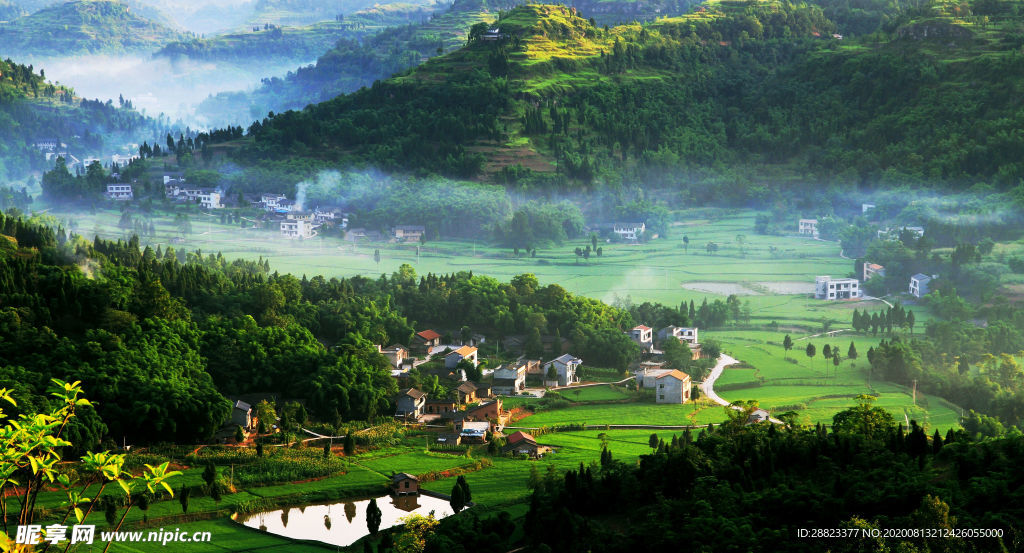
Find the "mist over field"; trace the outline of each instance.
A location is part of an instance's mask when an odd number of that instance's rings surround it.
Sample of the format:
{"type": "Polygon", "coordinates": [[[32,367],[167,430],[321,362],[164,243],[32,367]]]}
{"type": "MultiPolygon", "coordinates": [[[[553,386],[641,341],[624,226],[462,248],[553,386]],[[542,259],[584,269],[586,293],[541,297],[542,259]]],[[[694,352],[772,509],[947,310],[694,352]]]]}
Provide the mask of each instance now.
{"type": "Polygon", "coordinates": [[[258,86],[262,78],[280,75],[309,60],[274,64],[254,64],[250,69],[227,63],[222,63],[120,55],[92,55],[69,58],[50,58],[30,60],[36,67],[44,70],[49,78],[74,88],[77,94],[89,99],[111,100],[117,105],[119,94],[152,117],[158,117],[161,113],[171,120],[195,127],[205,128],[212,124],[223,124],[223,121],[211,121],[196,114],[195,106],[209,96],[226,91],[247,90],[258,86]]]}

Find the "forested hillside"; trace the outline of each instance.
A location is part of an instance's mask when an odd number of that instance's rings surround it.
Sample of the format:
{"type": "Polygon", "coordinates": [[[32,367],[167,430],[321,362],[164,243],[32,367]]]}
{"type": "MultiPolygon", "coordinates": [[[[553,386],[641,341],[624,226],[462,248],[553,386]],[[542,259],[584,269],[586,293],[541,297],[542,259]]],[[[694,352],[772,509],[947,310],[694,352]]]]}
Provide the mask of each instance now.
{"type": "Polygon", "coordinates": [[[299,112],[280,114],[257,125],[247,157],[306,157],[361,162],[390,169],[419,170],[532,185],[586,185],[599,179],[641,178],[650,183],[705,180],[693,194],[742,201],[763,196],[767,179],[812,185],[825,177],[843,186],[886,183],[971,185],[979,181],[1012,187],[1024,173],[1014,129],[1019,126],[1015,88],[1023,61],[1016,40],[1023,26],[1013,3],[994,1],[976,4],[879,5],[867,11],[834,3],[826,7],[845,25],[862,31],[879,25],[870,35],[846,38],[821,7],[770,2],[712,2],[686,16],[660,19],[650,24],[600,28],[570,8],[526,5],[501,14],[498,37],[485,37],[485,27],[475,27],[468,47],[428,61],[407,74],[299,112]]]}
{"type": "MultiPolygon", "coordinates": [[[[831,430],[823,427],[781,430],[774,424],[745,425],[752,408],[731,413],[729,422],[667,441],[653,437],[654,451],[634,464],[615,459],[616,442],[606,442],[599,466],[581,466],[559,478],[537,478],[524,526],[529,551],[589,552],[682,551],[820,552],[897,551],[912,553],[934,551],[1011,551],[1020,543],[1022,513],[1017,465],[1024,460],[1021,434],[976,442],[964,431],[930,435],[915,421],[897,425],[885,411],[872,405],[871,396],[859,396],[858,405],[839,414],[831,430]],[[913,529],[906,534],[874,535],[878,530],[913,529]],[[563,522],[556,528],[547,522],[556,518],[563,522]]],[[[445,551],[457,526],[451,522],[429,551],[445,551]]]]}
{"type": "MultiPolygon", "coordinates": [[[[279,112],[329,100],[341,94],[349,93],[417,65],[424,60],[464,46],[471,25],[496,19],[499,7],[512,7],[512,2],[487,3],[476,0],[457,0],[451,7],[422,21],[414,21],[367,36],[346,36],[321,52],[315,64],[300,68],[284,77],[265,79],[262,86],[255,91],[223,93],[208,99],[199,107],[200,113],[212,118],[226,113],[236,114],[235,120],[259,119],[268,112],[279,112]]],[[[356,13],[343,19],[348,23],[372,19],[377,12],[385,7],[356,13]]],[[[379,15],[381,19],[395,24],[392,8],[379,15]]],[[[356,29],[366,29],[367,25],[361,25],[356,29]]]]}
{"type": "Polygon", "coordinates": [[[77,0],[48,7],[0,26],[0,43],[4,44],[5,55],[38,56],[133,52],[145,50],[154,50],[171,40],[182,40],[186,36],[159,23],[140,17],[127,5],[117,1],[95,0],[77,0]]]}
{"type": "Polygon", "coordinates": [[[452,328],[467,327],[493,335],[535,332],[563,334],[573,340],[575,351],[601,366],[623,368],[640,353],[621,329],[634,325],[629,313],[591,299],[570,295],[557,285],[540,286],[533,275],[522,275],[507,283],[466,273],[417,277],[411,266],[381,278],[309,279],[268,273],[268,261],[226,261],[219,255],[139,247],[138,237],[126,241],[85,240],[58,229],[12,216],[0,216],[0,381],[0,385],[13,390],[20,406],[30,409],[45,402],[43,395],[50,378],[80,380],[94,390],[97,416],[82,418],[85,449],[107,435],[138,441],[194,442],[208,439],[224,422],[230,407],[224,394],[270,393],[303,401],[311,416],[334,425],[343,420],[366,420],[389,412],[390,399],[397,389],[386,360],[372,344],[410,343],[416,321],[452,328]]]}
{"type": "Polygon", "coordinates": [[[41,170],[53,165],[33,145],[36,140],[53,139],[66,143],[76,151],[100,151],[108,140],[115,137],[126,138],[137,134],[146,134],[156,131],[155,123],[129,107],[116,106],[111,102],[105,103],[76,97],[71,89],[48,82],[42,70],[37,73],[31,65],[20,65],[9,59],[0,61],[0,177],[20,180],[28,172],[41,170]]]}

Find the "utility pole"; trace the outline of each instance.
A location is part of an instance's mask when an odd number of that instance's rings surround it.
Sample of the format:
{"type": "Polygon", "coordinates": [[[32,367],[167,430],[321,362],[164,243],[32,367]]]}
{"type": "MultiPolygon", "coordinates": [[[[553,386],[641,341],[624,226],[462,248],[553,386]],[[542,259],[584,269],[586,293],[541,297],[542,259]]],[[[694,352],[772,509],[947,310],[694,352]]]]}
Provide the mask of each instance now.
{"type": "Polygon", "coordinates": [[[916,389],[917,379],[913,379],[913,403],[915,407],[916,405],[916,389]]]}

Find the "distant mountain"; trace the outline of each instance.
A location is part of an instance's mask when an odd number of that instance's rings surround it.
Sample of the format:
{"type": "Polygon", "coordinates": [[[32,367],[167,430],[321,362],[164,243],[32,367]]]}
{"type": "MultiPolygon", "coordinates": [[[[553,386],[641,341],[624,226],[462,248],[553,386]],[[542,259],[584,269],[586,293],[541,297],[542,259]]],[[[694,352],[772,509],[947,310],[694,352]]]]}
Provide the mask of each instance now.
{"type": "MultiPolygon", "coordinates": [[[[522,186],[582,186],[628,178],[638,183],[684,185],[695,200],[765,201],[773,198],[775,182],[814,192],[823,182],[842,187],[893,185],[1012,187],[1024,180],[1024,140],[1020,138],[1021,113],[1018,90],[1024,87],[1024,17],[1008,3],[977,0],[962,6],[937,2],[880,11],[878,29],[858,40],[845,37],[819,6],[770,1],[714,0],[684,16],[602,29],[571,8],[530,4],[502,12],[496,23],[472,26],[469,45],[362,90],[292,112],[278,113],[251,126],[252,141],[239,159],[260,160],[306,158],[334,164],[366,164],[390,170],[428,172],[522,186]]],[[[837,13],[852,21],[850,7],[837,13]]]]}
{"type": "Polygon", "coordinates": [[[4,44],[4,52],[22,57],[65,56],[85,54],[139,52],[155,50],[171,41],[184,39],[188,36],[165,25],[145,18],[129,5],[121,2],[101,0],[79,0],[48,7],[0,26],[0,44],[4,44]]]}
{"type": "Polygon", "coordinates": [[[432,14],[431,9],[411,4],[400,3],[375,7],[335,20],[321,22],[299,27],[282,27],[270,24],[257,25],[242,31],[229,33],[208,38],[194,38],[190,40],[170,43],[154,55],[158,57],[227,62],[246,63],[257,61],[264,63],[308,63],[329,50],[341,39],[356,40],[388,27],[426,20],[432,14]]]}
{"type": "MultiPolygon", "coordinates": [[[[267,23],[284,26],[301,26],[321,21],[334,20],[340,15],[346,15],[377,6],[390,4],[386,2],[379,2],[375,0],[256,0],[252,15],[250,20],[252,24],[260,24],[267,23]]],[[[435,4],[434,9],[441,9],[440,3],[433,0],[406,0],[406,3],[422,6],[430,6],[435,4]]]]}
{"type": "MultiPolygon", "coordinates": [[[[501,2],[474,0],[457,0],[451,7],[439,13],[400,25],[363,37],[351,36],[342,39],[319,57],[314,65],[303,67],[283,78],[265,79],[263,85],[255,91],[222,93],[208,99],[199,106],[199,114],[208,119],[224,123],[260,119],[268,113],[301,108],[309,104],[328,100],[341,94],[351,92],[419,64],[428,58],[465,46],[470,27],[474,24],[496,20],[500,9],[510,8],[516,3],[512,0],[501,2]]],[[[366,28],[364,21],[395,21],[393,14],[399,5],[389,5],[364,10],[345,17],[344,21],[362,29],[366,28]]]]}

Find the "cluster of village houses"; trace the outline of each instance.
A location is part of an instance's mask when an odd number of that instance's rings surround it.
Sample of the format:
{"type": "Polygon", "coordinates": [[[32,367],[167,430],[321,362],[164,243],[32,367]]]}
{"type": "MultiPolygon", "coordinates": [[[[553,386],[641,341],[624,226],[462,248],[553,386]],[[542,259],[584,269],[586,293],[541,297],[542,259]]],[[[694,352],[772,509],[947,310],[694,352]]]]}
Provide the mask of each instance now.
{"type": "MultiPolygon", "coordinates": [[[[864,263],[862,279],[851,278],[847,277],[835,278],[828,276],[817,276],[815,280],[815,290],[814,295],[816,299],[835,300],[858,299],[863,297],[863,292],[860,285],[876,275],[885,276],[885,267],[875,263],[864,263]]],[[[930,293],[930,283],[939,276],[917,273],[910,277],[907,292],[918,299],[930,293]]],[[[878,238],[896,239],[902,231],[908,231],[919,237],[924,235],[924,228],[917,226],[900,227],[883,229],[878,231],[878,238]]],[[[801,235],[819,238],[818,219],[799,219],[797,232],[801,235]]],[[[866,212],[876,207],[872,204],[862,204],[862,212],[866,212]]]]}
{"type": "MultiPolygon", "coordinates": [[[[41,138],[32,143],[34,147],[44,154],[46,161],[54,161],[59,157],[64,158],[66,167],[70,170],[77,169],[83,170],[93,163],[98,162],[102,164],[109,163],[109,167],[122,166],[140,157],[138,154],[113,154],[109,157],[109,161],[95,157],[84,157],[80,159],[69,152],[66,144],[55,138],[41,138]]],[[[138,144],[130,144],[125,147],[130,151],[138,151],[138,144]]]]}
{"type": "MultiPolygon", "coordinates": [[[[489,433],[501,432],[508,420],[509,413],[503,409],[501,397],[527,393],[527,379],[541,383],[544,388],[564,388],[580,383],[579,368],[584,361],[570,353],[563,353],[564,342],[555,344],[557,356],[547,361],[522,357],[488,371],[491,383],[469,381],[459,367],[464,360],[476,367],[480,363],[478,346],[486,338],[474,334],[469,344],[451,345],[441,343],[442,335],[431,328],[415,333],[412,348],[422,354],[421,358],[413,357],[405,346],[378,347],[381,354],[387,357],[393,367],[392,374],[400,383],[404,383],[410,369],[432,359],[441,359],[445,376],[461,382],[449,397],[433,397],[414,387],[404,387],[395,399],[396,417],[412,422],[452,425],[452,431],[439,434],[438,441],[442,443],[484,443],[489,433]]],[[[667,326],[656,333],[650,327],[638,325],[626,333],[641,349],[647,359],[636,366],[633,371],[638,389],[651,391],[657,403],[685,403],[691,400],[691,377],[684,372],[665,368],[665,363],[656,359],[662,352],[655,348],[655,337],[659,344],[667,340],[676,340],[688,346],[694,359],[701,355],[697,328],[667,326]]],[[[506,451],[536,457],[547,451],[528,434],[517,432],[506,437],[506,451]]],[[[503,342],[506,347],[521,346],[521,341],[514,337],[503,342]]]]}

